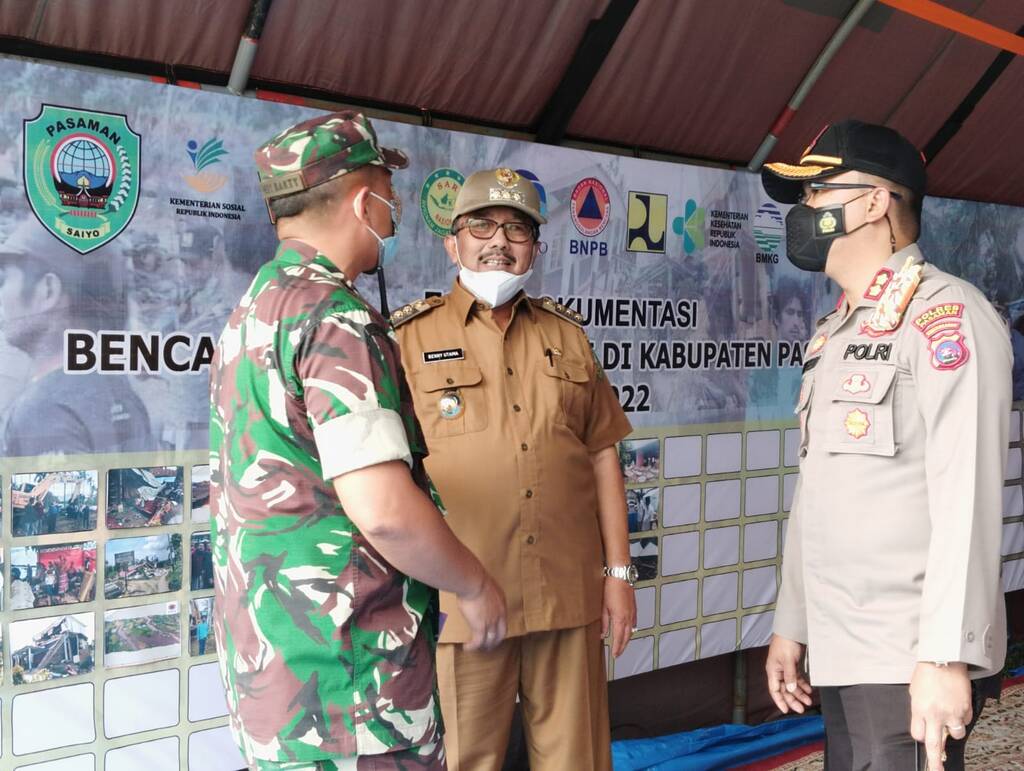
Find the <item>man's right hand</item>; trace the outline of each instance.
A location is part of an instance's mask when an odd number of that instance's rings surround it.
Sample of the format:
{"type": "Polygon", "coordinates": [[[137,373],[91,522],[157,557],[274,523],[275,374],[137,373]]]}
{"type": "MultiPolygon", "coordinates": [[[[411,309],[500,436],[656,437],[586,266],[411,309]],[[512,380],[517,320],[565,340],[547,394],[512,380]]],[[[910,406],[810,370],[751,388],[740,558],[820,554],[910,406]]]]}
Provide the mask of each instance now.
{"type": "Polygon", "coordinates": [[[781,712],[787,713],[791,710],[802,714],[806,707],[812,704],[810,683],[800,673],[800,668],[805,646],[800,643],[773,634],[769,647],[766,665],[767,682],[770,695],[781,712]]]}
{"type": "Polygon", "coordinates": [[[457,600],[460,610],[470,629],[472,637],[463,647],[467,650],[491,650],[497,647],[505,638],[507,631],[507,614],[505,597],[503,591],[488,573],[483,572],[483,579],[475,592],[470,595],[458,595],[457,600]]]}

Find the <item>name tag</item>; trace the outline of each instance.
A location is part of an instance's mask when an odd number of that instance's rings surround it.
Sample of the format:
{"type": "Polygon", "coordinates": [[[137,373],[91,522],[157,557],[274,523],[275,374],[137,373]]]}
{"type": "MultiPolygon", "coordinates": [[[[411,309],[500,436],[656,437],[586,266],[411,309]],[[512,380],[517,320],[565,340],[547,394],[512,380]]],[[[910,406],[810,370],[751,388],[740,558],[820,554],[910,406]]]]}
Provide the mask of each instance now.
{"type": "Polygon", "coordinates": [[[463,349],[459,348],[423,352],[422,356],[424,363],[434,363],[443,361],[460,360],[465,359],[463,349]]]}

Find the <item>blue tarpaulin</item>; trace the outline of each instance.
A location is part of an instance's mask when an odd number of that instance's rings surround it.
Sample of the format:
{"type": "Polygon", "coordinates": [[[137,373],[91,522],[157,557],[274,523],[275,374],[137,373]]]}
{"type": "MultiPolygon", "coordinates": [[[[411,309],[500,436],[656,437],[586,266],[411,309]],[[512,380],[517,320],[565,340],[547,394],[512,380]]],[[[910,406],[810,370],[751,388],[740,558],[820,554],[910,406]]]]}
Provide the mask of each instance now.
{"type": "Polygon", "coordinates": [[[724,725],[649,739],[624,740],[613,742],[612,751],[615,771],[706,771],[726,768],[751,762],[780,753],[824,738],[823,720],[819,715],[775,721],[756,726],[724,725]]]}

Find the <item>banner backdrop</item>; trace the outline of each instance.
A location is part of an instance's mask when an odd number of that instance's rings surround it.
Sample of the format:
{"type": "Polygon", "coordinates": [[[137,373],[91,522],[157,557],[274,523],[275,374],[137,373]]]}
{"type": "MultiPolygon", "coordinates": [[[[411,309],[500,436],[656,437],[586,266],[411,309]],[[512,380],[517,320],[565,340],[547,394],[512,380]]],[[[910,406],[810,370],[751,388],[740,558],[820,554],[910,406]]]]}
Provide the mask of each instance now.
{"type": "MultiPolygon", "coordinates": [[[[241,761],[224,725],[225,704],[208,624],[213,612],[207,461],[208,365],[215,338],[258,265],[271,257],[276,241],[256,185],[252,149],[315,110],[0,58],[5,108],[0,118],[0,247],[2,329],[0,381],[0,483],[3,489],[3,678],[0,687],[0,766],[40,769],[240,768],[241,761]]],[[[796,432],[792,414],[805,344],[816,318],[835,305],[838,290],[823,277],[799,272],[785,260],[783,208],[768,199],[754,174],[636,159],[378,121],[382,143],[406,149],[413,163],[394,177],[404,208],[398,265],[387,275],[391,307],[449,288],[456,274],[440,246],[463,177],[482,167],[508,166],[537,181],[551,223],[541,231],[547,248],[527,289],[576,309],[636,431],[619,449],[628,490],[631,551],[640,573],[638,634],[608,674],[617,678],[767,642],[786,520],[796,475],[796,432]]],[[[1024,209],[929,199],[921,244],[928,260],[975,283],[1010,315],[1015,351],[1024,346],[1024,209]]],[[[1024,588],[1024,509],[1021,481],[1021,415],[1014,411],[1005,502],[1006,588],[1024,588]]],[[[359,288],[376,303],[376,280],[360,279],[359,288]]]]}

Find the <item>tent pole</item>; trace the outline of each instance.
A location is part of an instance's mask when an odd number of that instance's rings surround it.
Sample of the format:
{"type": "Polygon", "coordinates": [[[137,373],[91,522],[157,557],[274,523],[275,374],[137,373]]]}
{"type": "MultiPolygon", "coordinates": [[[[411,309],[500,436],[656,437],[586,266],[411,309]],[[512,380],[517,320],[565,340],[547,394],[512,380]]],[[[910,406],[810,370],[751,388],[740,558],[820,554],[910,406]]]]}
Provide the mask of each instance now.
{"type": "Polygon", "coordinates": [[[746,658],[744,650],[739,650],[734,653],[733,711],[732,720],[733,724],[745,724],[747,715],[747,685],[746,658]]]}
{"type": "Polygon", "coordinates": [[[263,31],[268,11],[272,0],[252,0],[251,6],[247,20],[241,36],[227,86],[228,91],[236,95],[242,95],[246,87],[261,35],[263,31]]]}
{"type": "Polygon", "coordinates": [[[748,171],[758,172],[780,136],[832,59],[873,4],[875,0],[859,0],[837,29],[803,79],[786,106],[779,115],[748,164],[748,171]]]}

